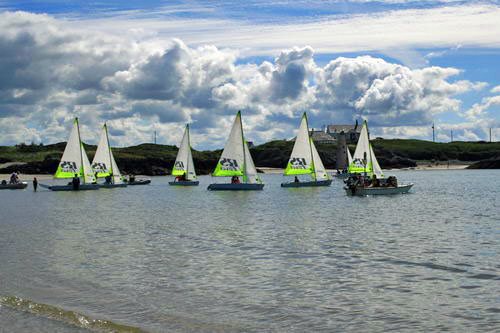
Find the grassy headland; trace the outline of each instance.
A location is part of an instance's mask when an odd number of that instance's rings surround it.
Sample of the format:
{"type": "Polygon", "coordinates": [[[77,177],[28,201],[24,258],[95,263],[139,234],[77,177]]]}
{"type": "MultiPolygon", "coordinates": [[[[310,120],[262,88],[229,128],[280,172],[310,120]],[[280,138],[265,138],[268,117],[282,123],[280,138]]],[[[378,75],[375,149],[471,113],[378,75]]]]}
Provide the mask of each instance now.
{"type": "MultiPolygon", "coordinates": [[[[391,139],[375,139],[372,143],[377,157],[382,168],[398,168],[413,167],[423,161],[430,163],[451,161],[456,162],[472,163],[471,167],[499,168],[500,142],[467,142],[435,143],[421,140],[391,139]]],[[[178,148],[172,145],[140,144],[140,145],[122,148],[113,148],[113,152],[118,165],[124,174],[162,175],[169,173],[175,160],[178,148]]],[[[65,147],[65,142],[43,146],[33,145],[0,146],[0,163],[19,162],[26,164],[17,164],[0,169],[0,173],[7,173],[18,171],[27,174],[54,174],[65,147]]],[[[257,167],[264,167],[285,168],[293,146],[293,141],[277,140],[250,148],[250,151],[257,167]]],[[[199,174],[207,174],[212,172],[220,156],[221,150],[209,151],[192,151],[195,165],[199,174]]],[[[335,169],[337,145],[332,144],[316,144],[317,148],[325,167],[335,169]]],[[[83,144],[91,161],[96,151],[97,146],[83,144]]],[[[351,153],[355,151],[355,144],[349,145],[351,153]]]]}

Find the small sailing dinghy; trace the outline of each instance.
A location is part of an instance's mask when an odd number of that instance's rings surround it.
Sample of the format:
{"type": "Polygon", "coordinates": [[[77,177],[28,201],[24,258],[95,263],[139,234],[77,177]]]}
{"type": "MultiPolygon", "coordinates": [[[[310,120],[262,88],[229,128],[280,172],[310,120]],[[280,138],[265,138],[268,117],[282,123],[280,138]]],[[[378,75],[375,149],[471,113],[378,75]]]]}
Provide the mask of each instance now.
{"type": "Polygon", "coordinates": [[[300,126],[290,158],[284,173],[285,176],[295,176],[295,181],[282,183],[280,187],[307,187],[330,186],[332,182],[332,180],[326,171],[312,139],[309,135],[307,116],[304,111],[300,126]],[[310,175],[312,179],[307,181],[300,181],[298,177],[300,175],[310,175]]]}
{"type": "Polygon", "coordinates": [[[169,185],[180,186],[195,186],[199,185],[199,181],[196,180],[196,174],[190,145],[189,126],[187,123],[185,130],[176,159],[174,165],[172,172],[172,175],[177,176],[175,181],[169,183],[169,185]]]}
{"type": "Polygon", "coordinates": [[[398,184],[396,177],[392,176],[385,179],[382,170],[376,158],[372,146],[370,145],[367,123],[365,119],[352,161],[349,166],[348,171],[351,175],[346,182],[344,189],[348,195],[364,196],[367,195],[381,195],[407,193],[414,184],[413,183],[402,185],[398,184]]]}
{"type": "Polygon", "coordinates": [[[54,185],[40,184],[41,187],[54,191],[92,190],[96,190],[100,188],[95,182],[96,180],[81,140],[78,121],[78,118],[75,118],[73,128],[71,132],[62,157],[53,179],[74,179],[68,185],[54,185]]]}
{"type": "Polygon", "coordinates": [[[247,143],[244,138],[241,117],[241,112],[239,111],[236,116],[229,137],[215,170],[212,175],[216,177],[231,177],[231,183],[213,183],[208,186],[207,190],[262,190],[264,185],[258,176],[255,166],[249,151],[247,143]],[[241,183],[239,179],[240,175],[244,179],[241,183]]]}
{"type": "Polygon", "coordinates": [[[26,182],[21,182],[17,183],[0,183],[0,190],[3,189],[25,189],[28,185],[28,183],[26,182]]]}
{"type": "Polygon", "coordinates": [[[98,186],[102,188],[108,188],[125,187],[128,185],[123,182],[121,174],[115,160],[110,146],[107,126],[105,122],[103,127],[99,143],[91,166],[97,178],[105,178],[105,183],[98,183],[98,186]]]}

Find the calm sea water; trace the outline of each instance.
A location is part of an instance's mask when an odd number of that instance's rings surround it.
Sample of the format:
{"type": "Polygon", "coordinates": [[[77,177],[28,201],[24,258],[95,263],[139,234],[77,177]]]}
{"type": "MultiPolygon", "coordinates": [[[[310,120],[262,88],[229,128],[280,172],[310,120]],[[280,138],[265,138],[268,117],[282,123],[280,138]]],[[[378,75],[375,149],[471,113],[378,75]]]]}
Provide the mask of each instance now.
{"type": "Polygon", "coordinates": [[[378,197],[346,197],[339,180],[329,188],[280,189],[281,175],[263,175],[267,187],[261,192],[209,192],[205,189],[211,177],[200,177],[201,186],[192,188],[169,188],[166,178],[154,178],[151,185],[116,189],[70,193],[25,190],[0,191],[0,332],[84,332],[88,330],[128,332],[384,332],[487,332],[500,331],[500,171],[406,171],[394,172],[400,180],[416,183],[410,194],[378,197]]]}

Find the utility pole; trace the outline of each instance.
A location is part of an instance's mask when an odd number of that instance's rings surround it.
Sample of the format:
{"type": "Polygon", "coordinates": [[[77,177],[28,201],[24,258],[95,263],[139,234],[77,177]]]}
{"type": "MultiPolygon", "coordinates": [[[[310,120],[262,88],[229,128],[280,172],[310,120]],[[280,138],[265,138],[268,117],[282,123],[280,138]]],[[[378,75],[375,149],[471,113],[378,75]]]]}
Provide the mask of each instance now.
{"type": "Polygon", "coordinates": [[[432,126],[433,138],[433,142],[435,142],[435,126],[433,122],[432,126]]]}
{"type": "Polygon", "coordinates": [[[490,138],[490,144],[492,141],[492,130],[491,126],[489,130],[490,138]]]}
{"type": "Polygon", "coordinates": [[[156,146],[156,131],[154,131],[154,143],[156,146]]]}
{"type": "Polygon", "coordinates": [[[451,130],[451,142],[453,142],[453,130],[451,130]]]}

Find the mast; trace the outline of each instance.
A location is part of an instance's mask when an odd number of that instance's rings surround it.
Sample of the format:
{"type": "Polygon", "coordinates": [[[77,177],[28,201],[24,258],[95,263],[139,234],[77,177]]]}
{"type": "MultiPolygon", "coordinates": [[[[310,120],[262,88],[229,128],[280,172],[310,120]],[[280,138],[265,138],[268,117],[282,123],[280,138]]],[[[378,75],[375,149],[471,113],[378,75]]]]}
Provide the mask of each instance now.
{"type": "Polygon", "coordinates": [[[189,173],[189,160],[190,162],[189,154],[191,150],[190,143],[189,128],[189,124],[186,124],[187,137],[188,141],[188,149],[189,149],[187,157],[186,168],[186,180],[190,180],[188,179],[189,173]]]}
{"type": "MultiPolygon", "coordinates": [[[[366,124],[367,128],[368,140],[369,146],[370,160],[372,164],[372,171],[374,175],[375,173],[375,169],[374,165],[375,165],[374,161],[375,157],[374,156],[373,157],[374,153],[370,140],[370,138],[368,128],[368,127],[366,124]]],[[[366,174],[366,170],[365,168],[365,172],[366,174]]]]}
{"type": "Polygon", "coordinates": [[[109,144],[109,140],[107,126],[105,122],[104,126],[106,135],[107,144],[108,146],[109,162],[110,166],[111,174],[112,183],[114,183],[113,169],[112,162],[112,156],[111,149],[109,144]]]}
{"type": "Polygon", "coordinates": [[[245,183],[248,183],[247,168],[246,156],[245,147],[245,142],[242,124],[241,115],[241,111],[238,111],[238,116],[239,116],[241,132],[242,140],[242,144],[244,163],[244,171],[243,169],[244,175],[245,183]]]}
{"type": "Polygon", "coordinates": [[[81,140],[79,128],[78,117],[76,117],[75,120],[77,126],[79,145],[81,162],[81,167],[83,179],[84,184],[85,182],[85,173],[83,159],[82,143],[81,140]]]}
{"type": "Polygon", "coordinates": [[[312,150],[312,146],[311,139],[309,135],[309,129],[307,117],[306,112],[304,112],[304,115],[306,122],[307,131],[309,144],[311,157],[311,161],[313,168],[313,170],[314,180],[317,181],[317,177],[316,173],[314,160],[312,150]]]}

